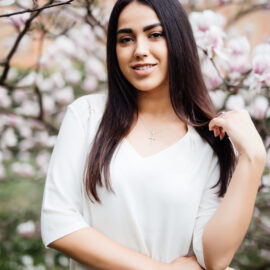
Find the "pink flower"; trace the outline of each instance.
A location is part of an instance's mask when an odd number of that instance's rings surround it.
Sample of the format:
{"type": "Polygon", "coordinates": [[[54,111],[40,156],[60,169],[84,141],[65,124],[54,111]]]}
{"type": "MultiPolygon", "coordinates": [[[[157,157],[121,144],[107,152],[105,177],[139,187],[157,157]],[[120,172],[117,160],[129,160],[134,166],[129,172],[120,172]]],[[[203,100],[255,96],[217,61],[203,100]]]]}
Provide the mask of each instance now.
{"type": "Polygon", "coordinates": [[[265,97],[261,95],[259,96],[258,96],[254,99],[249,108],[249,111],[252,117],[259,120],[264,119],[264,118],[266,115],[267,110],[269,105],[268,99],[265,97]]]}
{"type": "Polygon", "coordinates": [[[264,74],[270,72],[270,57],[269,55],[259,54],[257,55],[255,55],[252,62],[253,70],[255,74],[263,75],[264,74]]]}
{"type": "Polygon", "coordinates": [[[244,36],[243,36],[229,40],[228,44],[227,45],[227,51],[233,56],[237,56],[248,55],[250,51],[250,45],[248,39],[244,36]]]}
{"type": "Polygon", "coordinates": [[[208,89],[214,89],[218,87],[222,82],[222,80],[219,75],[218,73],[211,62],[208,58],[205,58],[202,63],[202,71],[204,75],[206,84],[208,89]]]}
{"type": "Polygon", "coordinates": [[[244,109],[245,107],[245,102],[243,98],[240,94],[234,94],[236,95],[231,95],[228,99],[226,103],[226,109],[229,110],[235,110],[244,109]]]}
{"type": "Polygon", "coordinates": [[[27,99],[28,95],[27,97],[27,93],[26,90],[20,89],[15,89],[12,94],[13,99],[16,103],[20,103],[27,99]]]}
{"type": "Polygon", "coordinates": [[[4,148],[8,147],[12,147],[16,146],[17,142],[17,135],[15,133],[14,129],[9,127],[9,128],[6,129],[1,135],[1,147],[4,148]]]}
{"type": "Polygon", "coordinates": [[[20,14],[9,17],[10,22],[15,28],[19,30],[24,26],[26,22],[29,18],[30,17],[30,13],[22,13],[24,14],[20,14]]]}
{"type": "Polygon", "coordinates": [[[55,99],[59,104],[64,105],[68,104],[74,100],[74,95],[72,87],[68,86],[65,87],[61,89],[56,90],[54,94],[55,99]]]}
{"type": "Polygon", "coordinates": [[[10,106],[11,104],[11,100],[8,94],[8,91],[4,88],[0,86],[0,107],[2,107],[6,108],[10,106]]]}
{"type": "Polygon", "coordinates": [[[93,76],[88,76],[84,81],[82,86],[84,90],[88,92],[92,92],[96,90],[97,90],[98,84],[98,83],[95,77],[93,76]]]}
{"type": "Polygon", "coordinates": [[[19,224],[16,229],[18,234],[23,237],[28,238],[32,237],[34,235],[36,228],[34,221],[30,220],[24,223],[19,224]]]}
{"type": "Polygon", "coordinates": [[[27,163],[22,163],[16,162],[12,164],[11,167],[12,172],[20,176],[27,178],[31,178],[33,177],[35,173],[34,169],[31,165],[27,163]]]}
{"type": "Polygon", "coordinates": [[[216,13],[211,10],[205,10],[201,12],[193,12],[189,15],[189,19],[194,30],[197,31],[205,32],[209,30],[211,26],[217,26],[221,28],[223,28],[225,25],[226,21],[225,17],[220,14],[216,13]]]}
{"type": "Polygon", "coordinates": [[[49,95],[43,95],[42,99],[43,103],[43,111],[45,115],[50,115],[55,112],[56,107],[55,104],[55,100],[49,95]]]}
{"type": "Polygon", "coordinates": [[[209,91],[210,96],[213,103],[216,109],[219,110],[224,106],[225,99],[227,95],[223,90],[218,89],[214,91],[209,91]]]}
{"type": "Polygon", "coordinates": [[[232,56],[229,61],[227,69],[229,73],[231,73],[235,72],[240,73],[240,74],[245,72],[249,70],[250,68],[250,64],[247,56],[242,55],[240,56],[232,56]]]}

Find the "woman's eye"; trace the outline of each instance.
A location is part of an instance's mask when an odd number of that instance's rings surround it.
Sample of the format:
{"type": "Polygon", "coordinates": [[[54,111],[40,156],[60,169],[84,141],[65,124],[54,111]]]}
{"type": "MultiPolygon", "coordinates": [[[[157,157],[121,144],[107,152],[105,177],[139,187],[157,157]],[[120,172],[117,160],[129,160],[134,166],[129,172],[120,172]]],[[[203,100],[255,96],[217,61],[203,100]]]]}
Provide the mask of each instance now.
{"type": "Polygon", "coordinates": [[[150,38],[158,39],[159,38],[163,36],[163,33],[161,32],[157,32],[150,34],[150,38]]]}
{"type": "Polygon", "coordinates": [[[128,37],[123,37],[125,38],[120,38],[119,41],[119,43],[124,44],[132,41],[132,38],[128,37]]]}

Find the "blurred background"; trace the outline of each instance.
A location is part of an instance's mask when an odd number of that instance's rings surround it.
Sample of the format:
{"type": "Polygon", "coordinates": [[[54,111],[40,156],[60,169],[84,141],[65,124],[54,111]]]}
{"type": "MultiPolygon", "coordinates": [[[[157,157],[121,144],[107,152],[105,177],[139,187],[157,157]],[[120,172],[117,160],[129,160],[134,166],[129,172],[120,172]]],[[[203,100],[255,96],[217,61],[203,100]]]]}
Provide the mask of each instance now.
{"type": "MultiPolygon", "coordinates": [[[[40,210],[45,179],[51,152],[67,105],[80,96],[106,90],[106,71],[105,62],[106,26],[114,1],[110,0],[72,0],[66,1],[0,0],[0,270],[47,270],[68,269],[68,257],[51,249],[45,249],[40,239],[40,210]]],[[[270,163],[270,111],[269,107],[270,91],[270,0],[181,0],[191,22],[198,47],[204,78],[212,99],[218,111],[244,108],[248,110],[265,144],[267,151],[267,162],[260,186],[253,218],[247,235],[233,261],[232,265],[235,269],[246,270],[270,270],[270,177],[269,173],[270,163]]]]}

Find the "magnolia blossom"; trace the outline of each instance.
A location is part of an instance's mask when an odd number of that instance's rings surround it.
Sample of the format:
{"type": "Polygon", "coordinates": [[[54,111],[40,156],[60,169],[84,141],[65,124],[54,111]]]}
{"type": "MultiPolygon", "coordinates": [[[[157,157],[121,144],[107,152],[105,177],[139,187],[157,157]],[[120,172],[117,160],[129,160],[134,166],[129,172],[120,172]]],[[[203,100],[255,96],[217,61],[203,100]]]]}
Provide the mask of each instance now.
{"type": "Polygon", "coordinates": [[[28,268],[27,269],[30,269],[27,267],[31,267],[29,268],[32,269],[33,263],[34,262],[32,257],[29,255],[23,255],[22,257],[21,255],[21,260],[23,264],[24,265],[28,268]]]}
{"type": "Polygon", "coordinates": [[[104,66],[101,61],[100,61],[96,58],[92,56],[90,56],[85,62],[85,69],[88,74],[96,76],[99,80],[105,80],[106,78],[105,70],[104,66]]]}
{"type": "Polygon", "coordinates": [[[61,73],[59,72],[55,72],[51,75],[50,79],[52,82],[53,90],[61,88],[65,86],[65,81],[61,73]]]}
{"type": "Polygon", "coordinates": [[[209,91],[210,96],[213,103],[216,109],[219,110],[223,108],[224,107],[224,103],[227,96],[227,93],[225,91],[218,89],[214,91],[209,91]]]}
{"type": "Polygon", "coordinates": [[[94,35],[92,30],[88,27],[90,26],[83,24],[85,25],[81,25],[78,27],[73,28],[69,30],[68,35],[73,41],[76,45],[76,47],[86,51],[87,52],[91,52],[95,49],[96,45],[96,39],[94,35]]]}
{"type": "Polygon", "coordinates": [[[12,92],[12,97],[13,99],[16,103],[20,103],[26,100],[28,97],[26,90],[22,89],[16,89],[12,92]]]}
{"type": "Polygon", "coordinates": [[[245,107],[245,102],[242,96],[238,94],[234,94],[236,95],[232,95],[228,98],[225,106],[227,110],[235,110],[244,109],[245,107]]]}
{"type": "Polygon", "coordinates": [[[38,154],[36,158],[36,163],[39,168],[41,171],[43,176],[45,176],[47,172],[50,158],[51,155],[48,151],[44,150],[39,153],[38,154]]]}
{"type": "Polygon", "coordinates": [[[34,84],[35,80],[37,75],[36,72],[33,71],[29,73],[20,80],[17,84],[18,87],[29,85],[29,86],[34,84]]]}
{"type": "Polygon", "coordinates": [[[255,85],[260,91],[261,84],[266,84],[264,85],[270,86],[270,45],[266,43],[262,43],[254,48],[253,52],[252,67],[253,72],[251,76],[256,83],[255,85]]]}
{"type": "Polygon", "coordinates": [[[16,113],[22,114],[30,116],[37,116],[39,113],[40,109],[38,103],[34,101],[30,100],[25,100],[21,105],[21,106],[14,109],[16,113]]]}
{"type": "Polygon", "coordinates": [[[248,71],[251,67],[248,57],[249,56],[231,56],[230,60],[227,62],[226,69],[228,71],[229,75],[231,78],[236,77],[238,78],[242,74],[248,71]],[[234,74],[234,75],[233,77],[232,74],[234,74]],[[236,75],[237,73],[237,76],[235,76],[236,75]]]}
{"type": "Polygon", "coordinates": [[[242,37],[239,37],[229,40],[227,44],[227,50],[226,50],[230,55],[235,56],[239,56],[248,55],[250,51],[250,44],[248,40],[245,36],[240,36],[242,37]]]}
{"type": "Polygon", "coordinates": [[[10,127],[13,127],[17,129],[22,126],[26,124],[25,119],[24,121],[23,117],[17,115],[11,114],[6,114],[8,115],[4,115],[3,118],[5,122],[6,125],[10,127]]]}
{"type": "Polygon", "coordinates": [[[30,138],[27,138],[22,140],[18,143],[20,144],[18,145],[20,150],[23,151],[29,150],[33,148],[35,145],[35,144],[34,140],[30,138]]]}
{"type": "Polygon", "coordinates": [[[238,79],[242,73],[244,73],[248,71],[251,67],[249,59],[250,45],[247,39],[248,38],[241,36],[243,37],[238,37],[230,40],[228,41],[226,50],[225,51],[228,57],[228,61],[226,61],[225,65],[224,65],[231,79],[238,79]]]}
{"type": "Polygon", "coordinates": [[[1,143],[0,141],[1,148],[12,147],[16,146],[17,144],[17,137],[13,128],[9,127],[1,134],[1,143]]]}
{"type": "Polygon", "coordinates": [[[26,22],[29,18],[30,17],[30,13],[22,13],[24,14],[20,14],[14,15],[10,17],[9,18],[10,23],[16,28],[16,29],[21,30],[23,26],[24,26],[26,22]]]}
{"type": "Polygon", "coordinates": [[[197,31],[205,32],[209,30],[212,26],[217,26],[221,28],[225,27],[226,21],[225,17],[220,14],[213,12],[215,11],[209,10],[205,10],[201,12],[194,12],[190,13],[189,18],[189,19],[194,31],[196,32],[197,31]]]}
{"type": "Polygon", "coordinates": [[[215,26],[211,26],[209,30],[205,32],[202,32],[198,31],[194,33],[197,45],[201,48],[207,51],[209,57],[212,57],[213,52],[214,52],[224,58],[225,58],[224,54],[222,52],[223,44],[223,40],[225,36],[223,31],[219,28],[215,26]]]}
{"type": "Polygon", "coordinates": [[[264,96],[260,95],[259,97],[258,95],[250,105],[248,108],[250,113],[252,117],[259,120],[264,119],[265,115],[266,117],[266,112],[268,108],[269,104],[269,103],[268,99],[264,96]]]}
{"type": "Polygon", "coordinates": [[[32,178],[35,174],[35,172],[34,167],[27,163],[14,162],[11,166],[11,168],[12,172],[20,176],[27,178],[32,178]]]}
{"type": "Polygon", "coordinates": [[[24,125],[20,125],[17,129],[19,134],[23,137],[25,138],[33,136],[32,135],[33,131],[29,125],[29,123],[25,123],[24,125]]]}
{"type": "Polygon", "coordinates": [[[45,115],[50,115],[56,111],[55,101],[53,97],[49,95],[43,95],[42,97],[43,107],[43,111],[45,115]]]}
{"type": "Polygon", "coordinates": [[[20,236],[28,238],[28,237],[32,237],[36,230],[36,227],[34,221],[30,220],[29,221],[19,224],[16,229],[17,232],[20,236]]]}
{"type": "Polygon", "coordinates": [[[81,80],[82,78],[82,74],[79,70],[71,68],[71,69],[66,70],[64,74],[64,77],[66,81],[74,85],[74,84],[78,84],[81,80]]]}
{"type": "Polygon", "coordinates": [[[38,76],[37,77],[37,82],[36,80],[37,85],[39,88],[41,92],[49,92],[54,88],[54,84],[53,80],[49,77],[50,78],[45,78],[41,75],[40,75],[38,76]]]}
{"type": "Polygon", "coordinates": [[[69,259],[68,258],[64,256],[60,256],[58,260],[59,264],[64,267],[67,267],[69,264],[69,259]]]}
{"type": "Polygon", "coordinates": [[[209,90],[217,88],[222,82],[222,79],[213,65],[211,61],[207,58],[205,58],[202,62],[202,73],[204,74],[205,80],[206,85],[209,90]]]}
{"type": "Polygon", "coordinates": [[[10,107],[11,103],[11,100],[8,94],[8,91],[4,88],[0,86],[0,107],[4,107],[5,108],[10,107]]]}
{"type": "Polygon", "coordinates": [[[225,38],[225,34],[223,30],[224,24],[225,26],[226,21],[225,17],[221,15],[210,10],[206,10],[202,12],[192,12],[189,17],[190,22],[192,26],[197,45],[207,51],[209,57],[212,57],[213,53],[214,52],[223,58],[227,57],[222,53],[223,43],[223,39],[225,38]]]}
{"type": "Polygon", "coordinates": [[[61,89],[59,89],[53,93],[53,95],[56,101],[57,102],[62,105],[66,105],[70,103],[74,100],[74,93],[72,87],[68,86],[65,87],[61,89]]]}
{"type": "Polygon", "coordinates": [[[95,77],[93,76],[88,76],[84,81],[82,87],[85,91],[89,92],[93,92],[93,91],[97,90],[98,84],[98,83],[95,77]]]}
{"type": "Polygon", "coordinates": [[[256,55],[255,55],[252,61],[253,70],[255,74],[263,75],[264,74],[270,72],[270,55],[258,54],[256,55]]]}
{"type": "Polygon", "coordinates": [[[54,48],[58,51],[69,56],[74,56],[76,53],[76,47],[73,41],[69,38],[63,35],[57,37],[54,43],[54,48]]]}

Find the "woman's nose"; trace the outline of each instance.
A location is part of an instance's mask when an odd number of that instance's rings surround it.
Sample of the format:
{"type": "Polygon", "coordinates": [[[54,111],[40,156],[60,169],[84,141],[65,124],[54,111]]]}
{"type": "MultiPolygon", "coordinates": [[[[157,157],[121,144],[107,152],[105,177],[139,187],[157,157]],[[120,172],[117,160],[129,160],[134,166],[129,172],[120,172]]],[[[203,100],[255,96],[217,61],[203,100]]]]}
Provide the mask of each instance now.
{"type": "Polygon", "coordinates": [[[135,48],[134,55],[136,59],[140,59],[145,57],[148,56],[149,52],[149,50],[147,42],[143,39],[137,39],[136,46],[135,48]]]}

